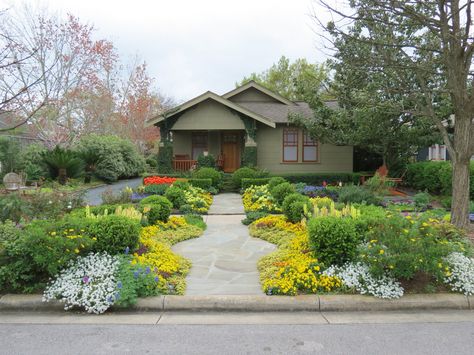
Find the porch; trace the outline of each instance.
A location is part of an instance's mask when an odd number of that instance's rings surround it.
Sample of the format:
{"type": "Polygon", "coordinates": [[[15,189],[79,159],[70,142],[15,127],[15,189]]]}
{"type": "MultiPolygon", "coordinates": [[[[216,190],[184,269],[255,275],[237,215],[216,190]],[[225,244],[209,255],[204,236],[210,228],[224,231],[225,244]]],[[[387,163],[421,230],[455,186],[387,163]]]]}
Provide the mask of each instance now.
{"type": "Polygon", "coordinates": [[[200,155],[204,155],[211,154],[216,160],[216,168],[230,173],[240,168],[244,144],[245,130],[239,130],[226,131],[220,130],[196,130],[190,131],[180,130],[172,131],[171,136],[173,147],[173,169],[176,171],[188,171],[194,169],[197,165],[197,160],[200,155]]]}

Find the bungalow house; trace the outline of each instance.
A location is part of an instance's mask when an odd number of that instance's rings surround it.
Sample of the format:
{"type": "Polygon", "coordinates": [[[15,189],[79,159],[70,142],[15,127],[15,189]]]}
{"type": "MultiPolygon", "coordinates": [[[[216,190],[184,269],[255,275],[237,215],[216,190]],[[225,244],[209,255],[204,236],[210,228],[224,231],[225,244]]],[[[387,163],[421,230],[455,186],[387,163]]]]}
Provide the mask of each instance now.
{"type": "Polygon", "coordinates": [[[208,91],[150,120],[147,125],[157,125],[161,131],[161,146],[172,146],[174,170],[188,170],[196,164],[197,157],[201,154],[211,154],[217,158],[218,164],[224,172],[232,172],[242,166],[255,166],[273,173],[330,173],[353,172],[353,147],[323,144],[315,140],[304,131],[289,122],[289,114],[293,113],[311,117],[312,112],[307,103],[291,101],[252,81],[220,96],[208,91]]]}

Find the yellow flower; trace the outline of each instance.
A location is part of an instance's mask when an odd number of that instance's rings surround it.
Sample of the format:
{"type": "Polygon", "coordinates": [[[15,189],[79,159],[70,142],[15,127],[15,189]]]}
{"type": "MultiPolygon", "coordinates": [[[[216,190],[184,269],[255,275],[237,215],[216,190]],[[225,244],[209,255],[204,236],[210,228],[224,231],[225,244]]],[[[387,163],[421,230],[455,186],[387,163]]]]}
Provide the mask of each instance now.
{"type": "Polygon", "coordinates": [[[407,229],[403,229],[403,232],[407,234],[409,233],[409,230],[407,229]]]}
{"type": "Polygon", "coordinates": [[[78,248],[75,248],[74,252],[77,253],[79,253],[80,252],[78,248]]]}
{"type": "Polygon", "coordinates": [[[442,263],[438,263],[438,267],[441,268],[442,268],[443,264],[442,266],[442,263]]]}
{"type": "Polygon", "coordinates": [[[50,236],[55,236],[56,235],[56,231],[55,233],[54,231],[50,233],[52,235],[50,236]]]}
{"type": "Polygon", "coordinates": [[[417,240],[414,238],[409,239],[413,242],[415,242],[417,240]]]}
{"type": "Polygon", "coordinates": [[[377,241],[378,240],[374,239],[369,242],[371,243],[377,243],[377,241]]]}
{"type": "Polygon", "coordinates": [[[382,248],[379,252],[380,255],[381,253],[381,255],[385,253],[385,252],[382,248]]]}
{"type": "Polygon", "coordinates": [[[408,215],[404,218],[408,219],[412,219],[411,215],[408,215]]]}
{"type": "Polygon", "coordinates": [[[394,265],[389,265],[389,268],[392,269],[394,268],[394,265]]]}

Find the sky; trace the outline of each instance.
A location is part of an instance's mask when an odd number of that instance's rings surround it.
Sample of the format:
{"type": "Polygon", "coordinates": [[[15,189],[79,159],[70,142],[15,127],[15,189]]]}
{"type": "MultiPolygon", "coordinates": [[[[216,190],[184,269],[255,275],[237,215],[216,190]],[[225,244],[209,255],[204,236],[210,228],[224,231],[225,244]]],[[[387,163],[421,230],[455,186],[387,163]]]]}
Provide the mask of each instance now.
{"type": "MultiPolygon", "coordinates": [[[[155,86],[161,93],[178,101],[188,100],[208,90],[222,94],[234,88],[236,82],[253,72],[260,72],[268,68],[283,55],[291,59],[304,58],[311,62],[321,63],[326,59],[319,37],[315,34],[316,25],[311,15],[315,9],[313,0],[121,0],[28,0],[32,4],[47,7],[49,11],[63,15],[70,13],[96,28],[96,39],[105,38],[113,42],[124,62],[131,61],[137,56],[147,63],[150,75],[155,79],[155,86]]],[[[19,3],[19,0],[0,0],[1,7],[19,3]]]]}

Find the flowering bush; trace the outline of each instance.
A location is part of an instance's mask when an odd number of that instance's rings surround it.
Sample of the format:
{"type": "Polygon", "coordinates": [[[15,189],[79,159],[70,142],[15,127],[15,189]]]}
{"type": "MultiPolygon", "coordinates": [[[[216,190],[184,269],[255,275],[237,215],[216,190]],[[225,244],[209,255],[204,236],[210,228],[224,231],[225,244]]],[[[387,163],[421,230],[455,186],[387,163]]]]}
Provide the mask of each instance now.
{"type": "Polygon", "coordinates": [[[266,212],[270,213],[275,212],[280,212],[281,210],[277,207],[276,203],[269,190],[267,185],[263,185],[259,186],[252,186],[245,190],[242,197],[243,201],[244,208],[246,212],[258,211],[259,212],[266,212]]]}
{"type": "Polygon", "coordinates": [[[177,179],[177,178],[170,177],[150,176],[149,177],[145,177],[143,180],[143,182],[145,186],[150,185],[156,185],[165,184],[170,185],[174,183],[177,179]]]}
{"type": "Polygon", "coordinates": [[[294,295],[300,292],[307,293],[314,293],[320,291],[330,291],[336,288],[340,287],[340,280],[335,277],[330,277],[320,274],[320,266],[317,259],[309,251],[309,247],[305,227],[299,223],[295,224],[287,221],[285,217],[281,216],[267,216],[254,222],[250,227],[250,234],[255,237],[270,241],[278,244],[280,249],[262,258],[258,263],[258,267],[263,290],[268,294],[273,294],[294,295]]]}
{"type": "Polygon", "coordinates": [[[376,277],[371,274],[368,266],[361,263],[348,263],[339,267],[335,266],[331,266],[322,273],[329,277],[336,277],[341,280],[343,285],[347,287],[355,290],[361,294],[369,294],[379,298],[398,298],[403,296],[404,291],[400,284],[394,279],[386,275],[376,277]]]}
{"type": "Polygon", "coordinates": [[[197,226],[193,225],[187,223],[184,217],[171,216],[167,222],[159,222],[152,226],[144,227],[141,232],[141,240],[153,238],[157,240],[166,242],[172,245],[182,241],[200,236],[203,232],[203,230],[197,226]]]}
{"type": "Polygon", "coordinates": [[[88,313],[103,313],[120,298],[117,288],[117,280],[116,276],[121,259],[117,256],[112,256],[106,253],[98,253],[96,254],[90,254],[85,257],[80,257],[70,263],[67,268],[61,271],[55,280],[48,285],[44,292],[43,301],[48,301],[54,299],[58,299],[65,303],[65,311],[76,306],[85,308],[88,313]]]}
{"type": "Polygon", "coordinates": [[[137,297],[154,295],[158,293],[159,276],[152,276],[149,268],[145,268],[138,264],[132,265],[128,256],[110,255],[106,253],[90,254],[84,257],[79,257],[69,263],[68,267],[64,269],[56,276],[55,280],[50,282],[43,294],[43,301],[58,299],[65,303],[65,311],[75,307],[82,307],[89,313],[104,313],[111,305],[127,306],[135,303],[137,297]]]}
{"type": "Polygon", "coordinates": [[[213,199],[212,195],[208,192],[202,189],[197,187],[189,186],[184,192],[185,203],[191,206],[191,210],[196,213],[206,213],[209,209],[212,203],[213,199]]]}
{"type": "Polygon", "coordinates": [[[445,275],[444,282],[449,285],[452,290],[455,291],[460,292],[468,296],[474,295],[474,258],[470,258],[458,252],[454,252],[447,256],[445,260],[448,265],[445,275]]]}

